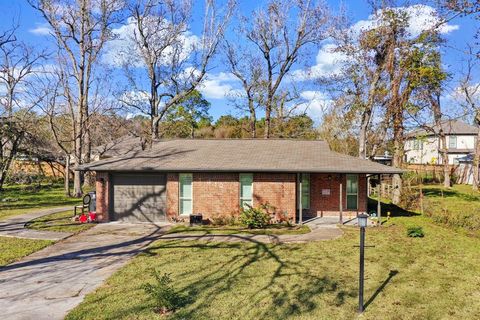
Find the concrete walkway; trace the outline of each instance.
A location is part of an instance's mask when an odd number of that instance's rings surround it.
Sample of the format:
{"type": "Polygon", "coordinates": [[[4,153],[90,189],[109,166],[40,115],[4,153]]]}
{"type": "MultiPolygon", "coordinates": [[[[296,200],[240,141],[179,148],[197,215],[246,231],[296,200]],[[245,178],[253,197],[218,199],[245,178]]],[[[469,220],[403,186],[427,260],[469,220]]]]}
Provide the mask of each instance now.
{"type": "Polygon", "coordinates": [[[41,210],[31,213],[19,215],[0,221],[0,236],[23,238],[29,239],[52,240],[57,241],[68,237],[72,235],[72,233],[66,232],[62,232],[44,231],[25,228],[26,223],[34,219],[47,215],[71,210],[74,206],[70,206],[66,207],[56,208],[41,210]]]}
{"type": "Polygon", "coordinates": [[[93,228],[78,235],[66,239],[24,258],[19,262],[0,268],[0,301],[1,319],[23,319],[48,320],[63,319],[69,311],[81,302],[86,294],[93,291],[108,277],[127,262],[130,258],[140,252],[160,235],[168,227],[149,224],[106,223],[97,225],[93,228]]]}
{"type": "Polygon", "coordinates": [[[234,234],[230,235],[222,234],[212,234],[190,233],[177,233],[167,234],[160,237],[160,240],[190,240],[213,241],[223,241],[232,242],[249,241],[265,243],[272,243],[276,244],[283,243],[302,243],[316,241],[332,240],[340,237],[343,233],[337,225],[338,221],[338,218],[331,219],[328,217],[323,218],[317,218],[305,223],[312,230],[310,233],[293,235],[264,235],[242,234],[234,234]]]}

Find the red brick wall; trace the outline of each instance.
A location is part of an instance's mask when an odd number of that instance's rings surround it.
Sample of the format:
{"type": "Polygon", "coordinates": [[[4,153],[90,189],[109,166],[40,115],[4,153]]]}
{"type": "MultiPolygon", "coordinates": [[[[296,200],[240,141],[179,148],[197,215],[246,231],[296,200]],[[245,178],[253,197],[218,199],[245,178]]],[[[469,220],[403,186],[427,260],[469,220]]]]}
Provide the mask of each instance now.
{"type": "Polygon", "coordinates": [[[274,207],[278,217],[285,215],[294,221],[295,219],[296,205],[295,201],[296,183],[296,174],[256,173],[253,179],[253,205],[256,207],[262,204],[268,204],[274,207]]]}
{"type": "Polygon", "coordinates": [[[108,211],[109,207],[109,177],[108,173],[104,172],[96,172],[96,207],[97,219],[102,222],[108,221],[109,217],[108,211]]]}
{"type": "Polygon", "coordinates": [[[359,203],[358,208],[359,206],[359,212],[366,212],[367,210],[367,204],[368,200],[367,191],[368,193],[367,186],[367,179],[365,174],[361,174],[363,175],[359,175],[359,193],[358,195],[359,199],[359,203]]]}
{"type": "Polygon", "coordinates": [[[179,206],[178,200],[179,194],[179,177],[178,173],[167,173],[167,187],[166,185],[167,192],[167,219],[171,219],[174,217],[178,216],[179,206]]]}
{"type": "Polygon", "coordinates": [[[193,213],[202,213],[205,219],[210,219],[218,216],[227,215],[238,214],[239,210],[239,173],[193,173],[193,213]]]}
{"type": "MultiPolygon", "coordinates": [[[[193,173],[193,213],[203,213],[206,218],[210,218],[221,215],[239,214],[239,173],[193,173]]],[[[288,217],[294,219],[296,210],[296,174],[254,173],[253,192],[254,207],[267,203],[276,208],[277,214],[287,213],[288,217]]],[[[327,215],[338,215],[339,205],[339,174],[331,174],[331,181],[328,174],[311,174],[311,202],[310,209],[303,211],[307,214],[316,216],[327,215]],[[332,193],[328,196],[321,196],[321,189],[330,189],[332,193]]],[[[96,172],[97,210],[100,221],[108,221],[108,205],[109,178],[108,174],[103,172],[96,172]]],[[[179,187],[178,178],[178,173],[168,173],[167,178],[167,215],[169,219],[178,216],[179,211],[178,194],[179,187]]],[[[359,212],[366,212],[367,196],[366,175],[359,175],[359,212]]],[[[347,212],[346,207],[346,176],[342,174],[343,192],[343,205],[345,217],[355,216],[357,212],[347,212]]]]}
{"type": "MultiPolygon", "coordinates": [[[[357,211],[348,211],[346,208],[346,175],[332,174],[310,174],[311,184],[311,196],[310,209],[303,211],[308,214],[316,216],[329,215],[339,215],[339,205],[340,197],[339,193],[340,187],[340,179],[342,183],[342,189],[343,209],[345,217],[356,217],[357,211]],[[322,189],[330,189],[330,195],[322,195],[322,189]]],[[[358,182],[359,184],[358,201],[358,212],[365,212],[367,208],[367,197],[366,174],[360,174],[358,182]]]]}

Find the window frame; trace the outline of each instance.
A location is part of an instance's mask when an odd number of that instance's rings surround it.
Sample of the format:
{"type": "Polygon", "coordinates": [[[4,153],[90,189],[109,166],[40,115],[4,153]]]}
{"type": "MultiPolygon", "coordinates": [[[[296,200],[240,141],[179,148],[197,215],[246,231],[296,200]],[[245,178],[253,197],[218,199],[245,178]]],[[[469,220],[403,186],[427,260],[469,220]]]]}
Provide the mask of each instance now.
{"type": "Polygon", "coordinates": [[[448,149],[457,149],[457,136],[453,135],[450,135],[448,141],[449,139],[448,144],[448,149]],[[452,141],[454,142],[454,146],[452,146],[452,141]]]}
{"type": "Polygon", "coordinates": [[[300,201],[302,201],[302,209],[310,209],[311,203],[311,178],[309,173],[302,173],[301,176],[302,194],[299,196],[301,197],[300,201]],[[304,204],[304,196],[307,196],[308,198],[308,203],[306,204],[304,204]],[[308,182],[308,190],[306,190],[304,181],[307,180],[308,182]]]}
{"type": "Polygon", "coordinates": [[[191,173],[179,173],[178,195],[178,197],[179,215],[183,216],[187,216],[191,214],[193,214],[193,174],[191,173]],[[182,198],[182,177],[184,177],[185,176],[189,176],[190,178],[190,197],[187,197],[183,196],[182,198]],[[190,213],[183,213],[182,210],[183,209],[182,202],[186,200],[191,202],[190,209],[190,213]]]}
{"type": "Polygon", "coordinates": [[[246,208],[244,203],[248,203],[252,208],[253,206],[253,173],[239,173],[239,206],[241,210],[246,208]],[[249,182],[250,180],[250,197],[245,197],[243,194],[243,190],[242,177],[250,177],[249,182]]]}
{"type": "Polygon", "coordinates": [[[347,174],[346,177],[345,191],[346,197],[346,209],[349,210],[354,210],[358,211],[358,204],[359,196],[358,198],[359,192],[359,175],[357,174],[347,174]],[[348,187],[349,176],[350,177],[355,177],[356,181],[356,192],[349,192],[348,187]],[[355,196],[356,198],[355,204],[355,208],[349,208],[349,202],[348,200],[349,196],[355,196]]]}

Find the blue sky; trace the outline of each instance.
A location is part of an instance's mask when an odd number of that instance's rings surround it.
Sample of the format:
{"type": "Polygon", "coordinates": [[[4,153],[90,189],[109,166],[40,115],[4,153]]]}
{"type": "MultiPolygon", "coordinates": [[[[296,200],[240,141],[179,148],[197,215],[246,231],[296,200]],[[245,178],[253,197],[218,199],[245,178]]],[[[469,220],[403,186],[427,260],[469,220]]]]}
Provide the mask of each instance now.
{"type": "MultiPolygon", "coordinates": [[[[52,47],[53,42],[50,36],[45,35],[45,23],[37,12],[29,6],[26,0],[0,0],[0,28],[4,30],[10,27],[13,20],[19,23],[18,38],[37,48],[52,47]]],[[[459,18],[450,22],[451,30],[443,34],[447,42],[443,49],[443,61],[445,68],[452,74],[452,88],[462,66],[462,60],[466,58],[462,51],[468,42],[472,42],[477,22],[469,18],[459,18]]],[[[237,84],[226,71],[221,58],[217,58],[212,65],[206,84],[202,91],[212,105],[210,112],[213,117],[217,118],[223,114],[229,114],[238,115],[238,111],[231,106],[229,100],[225,98],[225,91],[237,88],[237,84]]],[[[303,97],[308,101],[309,113],[317,122],[321,116],[321,108],[316,108],[315,103],[324,99],[320,88],[313,82],[307,82],[302,85],[304,92],[303,97]]],[[[371,13],[367,1],[347,1],[346,6],[348,14],[353,22],[366,21],[371,13]]],[[[295,68],[300,69],[318,64],[324,56],[317,54],[321,48],[311,48],[311,58],[307,61],[303,61],[295,68]]],[[[239,8],[240,14],[248,16],[262,1],[239,1],[239,8]]],[[[338,10],[341,2],[330,0],[328,5],[334,10],[338,10]]],[[[456,108],[455,104],[446,98],[445,102],[451,110],[456,108]]],[[[195,5],[196,14],[201,15],[201,5],[195,5]]],[[[193,24],[192,30],[196,29],[194,24],[198,23],[198,18],[193,24]]],[[[233,36],[229,33],[226,37],[233,36]]],[[[416,2],[425,4],[427,2],[416,2]]]]}

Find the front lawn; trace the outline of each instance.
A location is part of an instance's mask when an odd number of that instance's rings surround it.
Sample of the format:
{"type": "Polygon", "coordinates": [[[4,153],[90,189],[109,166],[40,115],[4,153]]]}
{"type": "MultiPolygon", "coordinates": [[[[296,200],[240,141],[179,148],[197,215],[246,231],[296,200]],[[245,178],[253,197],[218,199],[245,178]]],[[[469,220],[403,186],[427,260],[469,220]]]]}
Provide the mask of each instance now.
{"type": "Polygon", "coordinates": [[[64,192],[63,185],[59,184],[53,185],[40,185],[39,187],[36,185],[6,185],[2,191],[0,191],[0,219],[4,219],[11,216],[32,212],[38,210],[46,209],[56,207],[69,206],[73,206],[81,203],[81,199],[67,197],[64,192]]]}
{"type": "Polygon", "coordinates": [[[234,226],[214,226],[210,225],[200,226],[193,226],[179,225],[175,226],[168,231],[168,233],[182,233],[205,234],[240,234],[263,235],[282,235],[286,234],[290,235],[295,234],[303,234],[308,233],[311,231],[308,226],[303,225],[301,226],[292,226],[282,225],[276,224],[278,225],[270,225],[265,228],[261,229],[249,229],[243,226],[236,225],[234,226]]]}
{"type": "MultiPolygon", "coordinates": [[[[338,240],[284,245],[265,245],[257,242],[229,243],[190,241],[157,241],[143,254],[135,258],[125,267],[108,279],[102,287],[86,297],[84,301],[68,315],[67,319],[162,319],[166,318],[155,313],[153,303],[144,292],[141,285],[153,281],[152,270],[169,273],[174,280],[173,285],[185,298],[185,305],[167,319],[352,319],[356,318],[358,270],[358,228],[344,228],[345,235],[338,240]]],[[[365,299],[367,306],[363,319],[480,319],[480,239],[468,236],[434,224],[427,217],[415,216],[393,217],[383,228],[368,228],[367,233],[367,244],[376,246],[366,250],[366,270],[365,299]],[[406,234],[406,228],[413,225],[422,226],[426,234],[424,238],[409,238],[406,234]]]]}
{"type": "Polygon", "coordinates": [[[36,240],[26,239],[7,237],[0,237],[0,267],[19,260],[19,259],[54,243],[54,241],[44,240],[36,240]]]}
{"type": "Polygon", "coordinates": [[[73,211],[69,210],[64,212],[56,213],[48,215],[35,219],[28,223],[27,223],[26,227],[29,228],[44,231],[54,231],[67,232],[78,233],[89,229],[95,225],[94,223],[80,223],[77,221],[72,221],[73,211]]]}

